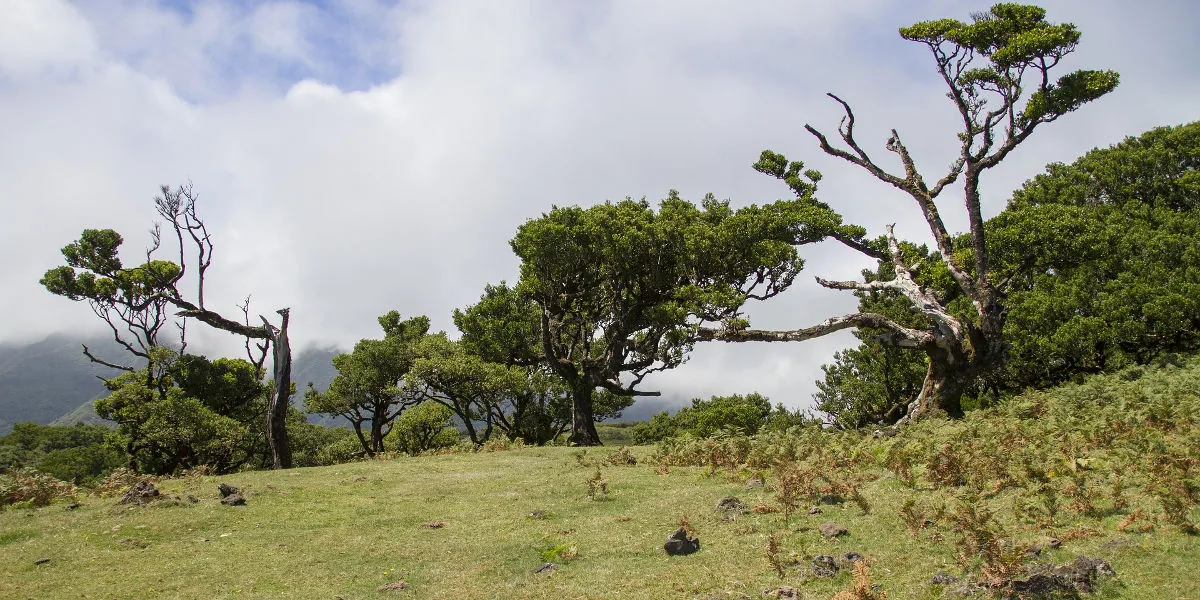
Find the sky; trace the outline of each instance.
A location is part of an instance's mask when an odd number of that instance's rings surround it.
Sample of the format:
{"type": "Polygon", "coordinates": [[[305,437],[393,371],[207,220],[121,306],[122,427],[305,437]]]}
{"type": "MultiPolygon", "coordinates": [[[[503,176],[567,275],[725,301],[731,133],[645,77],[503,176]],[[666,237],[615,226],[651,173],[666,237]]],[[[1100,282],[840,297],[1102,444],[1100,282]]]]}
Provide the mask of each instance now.
{"type": "MultiPolygon", "coordinates": [[[[113,228],[125,235],[125,261],[136,263],[148,243],[158,186],[192,183],[217,246],[206,289],[209,308],[238,316],[236,304],[250,294],[255,315],[290,306],[292,346],[351,347],[359,338],[380,336],[375,317],[391,310],[429,316],[435,328],[454,332],[451,311],[476,302],[487,283],[516,281],[519,263],[507,244],[520,224],[558,205],[588,205],[630,197],[659,201],[672,189],[697,202],[708,192],[741,206],[787,197],[787,187],[749,168],[763,149],[774,149],[825,173],[818,196],[876,236],[891,222],[901,238],[924,241],[929,234],[912,200],[818,150],[805,124],[833,133],[842,114],[825,93],[836,92],[855,108],[859,141],[887,167],[900,167],[882,146],[896,127],[928,180],[939,179],[956,154],[956,115],[925,47],[900,39],[896,28],[929,18],[967,18],[989,4],[946,0],[740,1],[372,1],[0,0],[0,342],[31,341],[57,331],[81,335],[102,331],[87,306],[50,295],[36,282],[84,228],[113,228]]],[[[1194,35],[1200,4],[1188,1],[1059,0],[1043,2],[1051,21],[1078,24],[1083,40],[1061,69],[1115,69],[1122,77],[1117,91],[1041,129],[982,181],[985,217],[999,213],[1013,189],[1054,161],[1065,162],[1156,126],[1186,123],[1200,116],[1200,40],[1194,35]]],[[[643,382],[671,399],[757,391],[791,407],[808,407],[824,362],[855,339],[845,333],[796,344],[700,344],[686,365],[643,382]]],[[[820,288],[812,278],[850,279],[870,264],[846,249],[826,243],[801,249],[807,267],[790,290],[747,311],[755,328],[802,328],[855,308],[851,294],[820,288]]],[[[237,355],[239,341],[195,325],[188,330],[193,347],[237,355]]],[[[966,228],[961,195],[944,194],[939,208],[953,230],[966,228]]]]}

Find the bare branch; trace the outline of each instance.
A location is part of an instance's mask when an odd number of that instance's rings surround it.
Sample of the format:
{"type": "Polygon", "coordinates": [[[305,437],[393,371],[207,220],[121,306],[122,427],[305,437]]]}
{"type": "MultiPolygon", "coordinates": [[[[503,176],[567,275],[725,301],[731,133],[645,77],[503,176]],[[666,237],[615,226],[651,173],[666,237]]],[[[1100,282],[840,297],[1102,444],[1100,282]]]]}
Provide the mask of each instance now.
{"type": "MultiPolygon", "coordinates": [[[[136,370],[132,367],[111,363],[101,359],[93,355],[87,345],[83,343],[82,347],[84,355],[92,362],[98,364],[111,368],[127,372],[133,372],[136,370]]],[[[105,380],[102,376],[101,380],[105,380]]]]}
{"type": "Polygon", "coordinates": [[[747,342],[752,341],[776,342],[781,341],[803,341],[825,336],[848,328],[870,328],[885,329],[906,339],[914,346],[929,344],[934,341],[931,333],[905,327],[880,314],[874,313],[854,313],[829,319],[819,324],[807,328],[780,331],[701,328],[697,331],[699,339],[707,341],[747,342]]]}

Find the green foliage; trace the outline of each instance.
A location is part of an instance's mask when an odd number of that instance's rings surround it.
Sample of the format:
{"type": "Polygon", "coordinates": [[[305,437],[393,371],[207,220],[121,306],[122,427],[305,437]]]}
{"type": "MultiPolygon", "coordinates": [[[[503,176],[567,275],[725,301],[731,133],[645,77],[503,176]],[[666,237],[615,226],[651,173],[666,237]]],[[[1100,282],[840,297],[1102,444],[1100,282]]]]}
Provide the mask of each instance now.
{"type": "Polygon", "coordinates": [[[361,445],[352,431],[343,427],[330,427],[309,423],[296,411],[297,418],[290,419],[287,425],[292,446],[294,467],[309,467],[333,464],[348,460],[343,454],[327,449],[341,447],[337,445],[343,443],[350,446],[351,450],[347,455],[355,451],[361,451],[361,445]]]}
{"type": "Polygon", "coordinates": [[[0,438],[0,471],[31,467],[64,481],[73,481],[77,483],[90,483],[126,463],[127,458],[114,445],[114,431],[108,427],[97,425],[49,426],[30,423],[18,423],[9,434],[0,438]]]}
{"type": "Polygon", "coordinates": [[[385,334],[383,340],[365,339],[358,342],[351,353],[337,355],[332,360],[338,372],[326,392],[318,392],[311,386],[305,395],[306,410],[310,413],[321,413],[343,416],[351,422],[364,451],[371,456],[384,450],[385,439],[395,419],[408,407],[418,402],[416,395],[404,388],[404,379],[413,367],[418,355],[417,347],[428,334],[429,319],[423,315],[401,321],[398,311],[392,311],[377,319],[385,334]]]}
{"type": "MultiPolygon", "coordinates": [[[[975,384],[971,394],[1008,395],[1030,387],[1042,389],[1092,373],[1115,372],[1130,366],[1173,361],[1200,348],[1200,239],[1194,233],[1200,229],[1200,122],[1182,126],[1157,128],[1108,148],[1094,150],[1068,165],[1055,163],[1014,193],[1007,209],[986,223],[993,269],[998,279],[1010,281],[1004,336],[1010,345],[1006,368],[975,384]]],[[[838,427],[858,427],[895,420],[887,416],[894,407],[912,400],[919,392],[926,361],[919,354],[882,344],[868,331],[859,333],[861,345],[836,355],[819,387],[818,406],[838,427]]],[[[936,291],[958,315],[967,314],[966,300],[944,276],[943,263],[923,249],[913,248],[911,257],[920,263],[918,282],[936,291]]],[[[921,323],[903,320],[908,309],[893,293],[860,294],[860,310],[882,313],[911,327],[921,323]]],[[[891,265],[883,264],[866,278],[891,278],[891,265]]]]}
{"type": "MultiPolygon", "coordinates": [[[[1040,7],[1005,3],[994,5],[990,11],[976,15],[971,24],[949,19],[922,22],[900,29],[901,37],[923,43],[932,49],[939,62],[958,59],[966,61],[954,71],[955,79],[952,83],[961,94],[960,99],[977,103],[988,92],[1014,98],[1019,95],[1026,71],[1042,77],[1066,55],[1073,52],[1081,36],[1073,24],[1052,24],[1045,21],[1045,10],[1040,7]],[[985,66],[968,66],[975,55],[987,61],[985,66]]],[[[1038,86],[1029,97],[1015,125],[1020,129],[1030,129],[1039,122],[1049,122],[1113,90],[1119,82],[1118,74],[1111,71],[1078,70],[1059,77],[1055,83],[1046,82],[1038,86]]]]}
{"type": "Polygon", "coordinates": [[[522,262],[518,291],[539,306],[542,360],[571,387],[576,426],[572,441],[587,445],[598,443],[591,415],[593,390],[599,386],[619,395],[631,396],[647,374],[679,366],[694,342],[696,327],[702,322],[737,318],[739,309],[750,298],[764,299],[787,289],[802,265],[793,247],[796,200],[736,210],[710,196],[699,207],[683,200],[673,190],[656,211],[645,201],[627,200],[588,207],[559,207],[522,225],[510,244],[522,262]]]}
{"type": "Polygon", "coordinates": [[[224,472],[246,465],[261,465],[266,450],[258,421],[266,409],[265,387],[253,377],[256,369],[246,361],[238,359],[220,359],[211,362],[200,356],[179,356],[169,349],[155,348],[152,353],[158,374],[152,377],[145,369],[120,376],[105,383],[112,392],[94,403],[98,415],[116,422],[131,463],[144,473],[165,474],[202,465],[224,472]]]}
{"type": "Polygon", "coordinates": [[[697,398],[692,400],[691,406],[681,408],[673,415],[664,412],[653,415],[649,421],[635,425],[632,432],[636,444],[647,444],[684,434],[697,438],[711,437],[721,432],[728,434],[753,435],[762,430],[785,431],[791,427],[807,425],[809,421],[798,411],[790,411],[780,403],[773,410],[768,399],[757,392],[745,395],[714,396],[707,400],[697,398]]]}
{"type": "Polygon", "coordinates": [[[458,442],[458,432],[450,422],[454,414],[451,409],[435,402],[425,401],[407,410],[396,420],[389,436],[391,446],[398,451],[405,452],[414,456],[426,451],[455,446],[458,442]]]}

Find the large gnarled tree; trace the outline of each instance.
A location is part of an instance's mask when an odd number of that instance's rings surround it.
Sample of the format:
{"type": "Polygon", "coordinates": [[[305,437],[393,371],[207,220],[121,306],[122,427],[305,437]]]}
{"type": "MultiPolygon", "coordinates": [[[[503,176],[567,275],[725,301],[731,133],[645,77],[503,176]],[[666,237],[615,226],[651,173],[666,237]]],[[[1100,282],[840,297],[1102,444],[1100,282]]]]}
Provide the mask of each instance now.
{"type": "MultiPolygon", "coordinates": [[[[206,273],[211,264],[214,249],[210,233],[196,210],[196,196],[189,184],[172,190],[169,186],[161,186],[161,194],[154,199],[157,212],[170,229],[165,233],[174,238],[169,244],[178,250],[177,261],[156,259],[156,254],[163,249],[163,223],[157,223],[152,231],[152,245],[145,253],[145,263],[125,268],[118,253],[124,239],[114,230],[84,230],[80,238],[62,250],[67,264],[48,270],[40,282],[49,292],[78,301],[87,301],[95,313],[109,325],[116,341],[134,355],[150,363],[146,371],[149,383],[153,383],[154,367],[151,350],[158,345],[159,330],[171,319],[167,312],[173,306],[178,317],[193,318],[210,326],[246,337],[251,362],[261,369],[268,349],[272,350],[274,383],[270,396],[267,418],[267,434],[274,468],[290,468],[292,460],[285,422],[291,391],[291,352],[288,340],[289,309],[280,309],[281,320],[278,326],[260,316],[261,326],[249,323],[249,299],[243,307],[242,322],[229,319],[205,306],[206,273]],[[189,291],[184,284],[190,266],[195,272],[195,289],[189,291]],[[255,346],[259,355],[251,348],[250,339],[264,340],[255,346]],[[194,262],[189,261],[189,246],[194,252],[194,262]]],[[[92,361],[131,373],[135,367],[108,362],[93,356],[85,346],[84,351],[92,361]]],[[[185,320],[177,324],[182,334],[185,330],[185,320]]]]}
{"type": "MultiPolygon", "coordinates": [[[[1081,35],[1073,24],[1049,24],[1041,7],[999,3],[967,23],[951,19],[922,22],[899,30],[903,38],[923,44],[931,51],[937,72],[948,88],[947,95],[961,119],[959,155],[944,175],[930,184],[921,173],[897,130],[893,129],[883,147],[897,157],[901,171],[886,170],[858,143],[854,114],[847,102],[830,93],[846,112],[837,130],[840,143],[835,145],[824,133],[806,124],[823,152],[846,161],[911,197],[925,218],[941,261],[956,289],[969,300],[970,309],[956,314],[936,291],[918,284],[915,265],[907,260],[891,226],[880,240],[867,239],[865,229],[843,224],[840,216],[826,206],[812,201],[824,214],[807,224],[849,247],[894,267],[894,279],[863,282],[816,280],[829,289],[864,291],[893,290],[906,298],[927,325],[909,328],[882,314],[860,312],[833,318],[809,328],[786,331],[765,331],[728,327],[700,332],[708,339],[731,341],[801,341],[849,328],[881,329],[881,342],[920,350],[929,358],[925,381],[906,418],[932,413],[960,414],[964,387],[1003,366],[1006,351],[1002,333],[1006,315],[1005,296],[1012,281],[994,275],[981,211],[980,186],[982,174],[999,163],[1038,128],[1113,90],[1119,81],[1116,72],[1078,70],[1053,79],[1050,74],[1076,46],[1081,35]],[[960,182],[970,229],[965,243],[957,243],[944,224],[936,200],[946,190],[960,182]]],[[[754,168],[785,181],[801,196],[811,195],[811,185],[800,178],[802,164],[766,150],[754,168]]]]}
{"type": "Polygon", "coordinates": [[[535,301],[539,309],[540,359],[568,384],[572,399],[572,442],[577,445],[598,445],[593,396],[597,388],[625,397],[659,395],[637,388],[649,374],[680,366],[693,344],[699,325],[734,318],[747,299],[767,299],[787,288],[802,265],[792,244],[798,235],[794,211],[801,202],[785,201],[762,207],[753,206],[735,210],[709,196],[700,208],[672,192],[656,212],[647,202],[628,200],[585,208],[559,207],[521,226],[510,244],[522,261],[518,291],[535,301]]]}

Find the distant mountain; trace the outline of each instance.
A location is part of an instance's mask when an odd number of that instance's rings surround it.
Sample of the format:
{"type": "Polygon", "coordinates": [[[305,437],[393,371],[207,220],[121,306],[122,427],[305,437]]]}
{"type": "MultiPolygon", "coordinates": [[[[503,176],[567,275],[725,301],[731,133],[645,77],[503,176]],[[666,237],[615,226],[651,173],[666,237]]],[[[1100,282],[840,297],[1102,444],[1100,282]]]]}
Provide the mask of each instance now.
{"type": "MultiPolygon", "coordinates": [[[[33,421],[41,424],[108,423],[95,414],[92,402],[108,393],[98,376],[111,377],[120,373],[112,369],[91,363],[82,353],[81,345],[86,344],[99,357],[120,363],[129,355],[110,339],[100,338],[81,339],[62,334],[55,334],[35,343],[19,344],[8,343],[0,344],[0,435],[7,434],[15,423],[33,421]]],[[[299,391],[293,401],[301,405],[303,391],[310,381],[320,390],[326,389],[336,373],[330,359],[341,351],[331,348],[306,348],[295,355],[293,363],[293,379],[299,391]]],[[[317,416],[309,420],[329,425],[337,424],[338,419],[317,416]]]]}
{"type": "Polygon", "coordinates": [[[85,343],[100,357],[117,361],[121,359],[123,351],[110,339],[99,338],[83,339],[56,334],[34,343],[24,344],[0,343],[0,434],[8,432],[16,422],[31,421],[46,424],[88,402],[102,396],[107,392],[98,376],[111,376],[118,374],[115,370],[91,363],[82,353],[81,344],[85,343]]]}
{"type": "MultiPolygon", "coordinates": [[[[76,422],[95,424],[110,424],[95,413],[92,402],[108,393],[98,376],[111,377],[120,373],[112,369],[91,363],[82,353],[80,344],[87,344],[97,356],[120,363],[129,355],[110,339],[100,338],[81,339],[57,333],[33,344],[0,344],[0,435],[7,434],[15,423],[33,421],[42,424],[70,425],[76,422]]],[[[310,382],[320,391],[326,390],[337,373],[331,359],[343,351],[335,348],[319,348],[309,347],[294,355],[292,378],[298,390],[292,401],[303,410],[303,393],[310,382]]],[[[641,397],[619,417],[623,421],[647,421],[653,414],[666,410],[672,412],[689,402],[681,397],[641,397]]],[[[348,426],[344,418],[311,414],[308,421],[328,426],[348,426]]]]}

